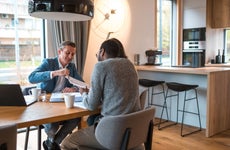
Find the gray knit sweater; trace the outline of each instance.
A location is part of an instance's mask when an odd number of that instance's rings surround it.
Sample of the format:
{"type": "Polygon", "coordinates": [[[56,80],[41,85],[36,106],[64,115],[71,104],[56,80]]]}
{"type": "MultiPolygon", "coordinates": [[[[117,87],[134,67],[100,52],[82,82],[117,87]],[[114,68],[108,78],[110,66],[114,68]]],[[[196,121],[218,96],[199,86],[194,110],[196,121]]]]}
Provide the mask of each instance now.
{"type": "Polygon", "coordinates": [[[96,110],[100,105],[102,109],[101,112],[102,116],[114,115],[125,114],[133,112],[140,110],[140,106],[138,86],[138,76],[133,64],[129,60],[125,58],[111,58],[106,60],[98,62],[95,66],[92,74],[91,81],[91,86],[90,90],[88,94],[83,94],[83,101],[85,106],[90,110],[96,110]]]}

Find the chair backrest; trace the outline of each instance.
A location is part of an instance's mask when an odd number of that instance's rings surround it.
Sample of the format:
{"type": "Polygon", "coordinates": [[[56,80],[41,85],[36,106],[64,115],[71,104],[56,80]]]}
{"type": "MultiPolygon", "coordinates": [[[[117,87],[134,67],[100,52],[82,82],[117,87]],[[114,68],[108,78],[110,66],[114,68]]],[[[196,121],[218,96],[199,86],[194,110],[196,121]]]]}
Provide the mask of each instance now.
{"type": "Polygon", "coordinates": [[[145,108],[146,98],[148,90],[149,89],[139,86],[139,93],[140,103],[141,109],[144,109],[145,108]]]}
{"type": "Polygon", "coordinates": [[[155,113],[155,107],[151,107],[140,111],[128,114],[122,115],[103,117],[98,124],[95,131],[95,135],[98,142],[106,148],[111,150],[128,149],[133,148],[139,146],[144,143],[149,142],[148,144],[149,144],[147,149],[151,150],[152,137],[153,129],[153,121],[155,113]],[[123,145],[127,143],[127,147],[123,145]]]}
{"type": "Polygon", "coordinates": [[[15,124],[11,124],[11,125],[4,126],[0,126],[0,150],[16,150],[17,140],[17,128],[15,124]]]}

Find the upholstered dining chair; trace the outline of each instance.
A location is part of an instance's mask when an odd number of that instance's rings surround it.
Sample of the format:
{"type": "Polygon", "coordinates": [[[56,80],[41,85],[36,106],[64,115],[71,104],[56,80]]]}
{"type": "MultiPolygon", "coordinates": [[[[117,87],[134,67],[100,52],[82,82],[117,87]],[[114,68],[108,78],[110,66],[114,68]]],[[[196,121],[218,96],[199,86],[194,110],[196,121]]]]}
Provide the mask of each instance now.
{"type": "Polygon", "coordinates": [[[17,142],[17,128],[15,124],[9,124],[11,125],[1,126],[0,127],[0,150],[16,150],[17,142]]]}
{"type": "Polygon", "coordinates": [[[139,95],[140,101],[141,109],[143,109],[147,106],[145,106],[146,102],[146,98],[148,90],[149,89],[141,86],[139,86],[139,95]]]}
{"type": "MultiPolygon", "coordinates": [[[[113,116],[103,117],[98,124],[95,130],[95,136],[99,143],[107,149],[110,150],[119,150],[140,149],[151,150],[152,145],[153,125],[153,121],[155,113],[155,107],[148,107],[148,108],[129,114],[113,116]]],[[[93,149],[95,148],[87,147],[87,150],[93,149]]],[[[85,149],[84,147],[81,146],[81,148],[85,149]]]]}

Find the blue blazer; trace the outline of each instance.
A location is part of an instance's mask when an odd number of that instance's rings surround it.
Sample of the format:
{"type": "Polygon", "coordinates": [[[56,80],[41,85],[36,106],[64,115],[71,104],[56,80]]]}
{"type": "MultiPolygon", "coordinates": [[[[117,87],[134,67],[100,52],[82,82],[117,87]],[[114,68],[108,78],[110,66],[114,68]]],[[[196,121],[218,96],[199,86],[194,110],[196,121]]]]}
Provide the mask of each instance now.
{"type": "MultiPolygon", "coordinates": [[[[40,66],[35,69],[29,76],[28,78],[30,83],[34,84],[36,83],[40,83],[39,86],[41,89],[46,91],[47,92],[52,93],[55,87],[58,77],[50,78],[50,72],[52,71],[59,70],[58,56],[54,58],[48,58],[43,60],[40,66]]],[[[68,67],[66,68],[70,70],[70,76],[76,79],[83,81],[81,76],[78,73],[74,63],[69,63],[68,67]]],[[[69,82],[66,78],[65,81],[65,87],[73,87],[73,84],[69,83],[69,82]]]]}

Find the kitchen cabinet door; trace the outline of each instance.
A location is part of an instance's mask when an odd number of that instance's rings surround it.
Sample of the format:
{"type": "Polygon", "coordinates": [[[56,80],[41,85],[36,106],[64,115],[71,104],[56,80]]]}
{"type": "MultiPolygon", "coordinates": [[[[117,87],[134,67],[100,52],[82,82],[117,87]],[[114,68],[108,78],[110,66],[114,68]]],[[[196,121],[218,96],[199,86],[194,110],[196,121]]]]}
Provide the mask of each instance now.
{"type": "Polygon", "coordinates": [[[230,27],[230,0],[209,0],[212,1],[211,10],[212,10],[211,21],[212,19],[211,26],[213,28],[223,28],[230,27]]]}

